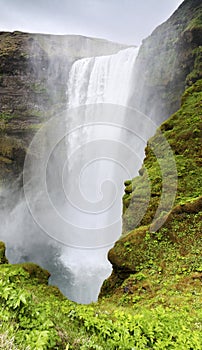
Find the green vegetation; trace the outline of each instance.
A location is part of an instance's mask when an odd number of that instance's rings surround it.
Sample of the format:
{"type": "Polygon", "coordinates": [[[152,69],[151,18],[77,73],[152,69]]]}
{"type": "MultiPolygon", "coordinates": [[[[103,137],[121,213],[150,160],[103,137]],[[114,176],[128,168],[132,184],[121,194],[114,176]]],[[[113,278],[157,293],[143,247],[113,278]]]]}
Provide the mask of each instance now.
{"type": "Polygon", "coordinates": [[[195,30],[202,29],[202,11],[200,11],[198,16],[194,18],[193,19],[189,24],[187,28],[185,29],[188,30],[195,30]]]}
{"type": "MultiPolygon", "coordinates": [[[[174,318],[178,317],[178,311],[182,312],[181,317],[191,318],[195,319],[195,325],[201,329],[202,325],[201,311],[202,301],[202,258],[201,254],[202,248],[202,174],[201,167],[202,155],[201,145],[202,125],[201,121],[202,109],[202,79],[198,81],[186,90],[182,98],[182,107],[162,125],[153,138],[149,140],[146,150],[146,156],[143,166],[140,170],[140,176],[125,182],[126,190],[123,199],[123,236],[109,253],[109,258],[113,265],[114,269],[109,279],[104,282],[100,296],[104,298],[105,304],[117,304],[121,307],[145,314],[145,308],[158,313],[158,308],[162,307],[167,316],[172,309],[174,318]],[[162,227],[155,232],[153,218],[159,204],[162,191],[162,176],[159,161],[152,150],[157,149],[159,157],[165,153],[164,144],[159,142],[162,132],[171,146],[177,168],[178,176],[178,184],[174,206],[169,214],[162,210],[161,217],[167,219],[162,227]],[[148,207],[141,219],[144,207],[148,207]],[[148,193],[150,195],[149,202],[147,202],[148,193]]],[[[189,349],[187,341],[176,346],[180,348],[189,349]]],[[[196,329],[193,323],[186,326],[190,329],[196,329]]],[[[172,186],[167,175],[167,185],[172,186]]],[[[202,349],[199,344],[192,347],[202,349]]],[[[170,348],[162,345],[162,349],[170,348]]],[[[152,349],[156,349],[154,344],[152,349]]],[[[175,348],[173,344],[171,348],[175,348]]]]}
{"type": "Polygon", "coordinates": [[[0,120],[8,121],[12,119],[14,116],[12,114],[4,113],[0,113],[0,120]]]}
{"type": "Polygon", "coordinates": [[[190,74],[189,73],[186,79],[186,83],[189,87],[191,85],[198,80],[202,78],[202,47],[200,46],[193,50],[192,54],[194,57],[194,67],[190,74]]]}
{"type": "Polygon", "coordinates": [[[46,92],[46,88],[43,83],[32,83],[30,87],[33,92],[38,93],[44,93],[46,92]]]}
{"type": "MultiPolygon", "coordinates": [[[[65,299],[57,288],[46,285],[48,273],[33,264],[11,265],[5,264],[0,266],[0,301],[2,307],[0,313],[1,326],[0,335],[1,349],[36,349],[40,350],[47,349],[97,349],[101,350],[120,349],[154,349],[158,350],[167,349],[201,349],[202,344],[201,333],[201,324],[195,314],[185,309],[176,309],[174,313],[170,307],[166,309],[160,306],[150,311],[145,307],[141,308],[125,309],[104,302],[90,306],[78,305],[65,299]]],[[[137,281],[143,281],[146,277],[140,273],[136,275],[137,281]]]]}
{"type": "MultiPolygon", "coordinates": [[[[140,171],[140,176],[133,179],[131,184],[126,186],[126,193],[123,199],[124,212],[123,221],[123,232],[125,233],[136,227],[142,214],[144,208],[148,207],[141,221],[140,225],[146,225],[150,224],[159,204],[162,188],[162,176],[159,163],[152,149],[157,150],[159,155],[163,158],[165,154],[165,147],[164,143],[159,142],[162,132],[171,147],[176,164],[178,176],[178,185],[176,199],[174,204],[176,205],[201,196],[202,180],[202,170],[200,166],[202,157],[201,144],[201,137],[202,123],[201,119],[202,111],[202,80],[199,80],[186,90],[182,98],[182,105],[180,109],[165,122],[162,125],[153,138],[149,140],[146,150],[146,157],[144,161],[143,167],[140,171]],[[147,207],[147,199],[151,192],[150,202],[147,207]]],[[[172,183],[169,183],[169,175],[167,175],[167,185],[172,187],[172,183]]]]}

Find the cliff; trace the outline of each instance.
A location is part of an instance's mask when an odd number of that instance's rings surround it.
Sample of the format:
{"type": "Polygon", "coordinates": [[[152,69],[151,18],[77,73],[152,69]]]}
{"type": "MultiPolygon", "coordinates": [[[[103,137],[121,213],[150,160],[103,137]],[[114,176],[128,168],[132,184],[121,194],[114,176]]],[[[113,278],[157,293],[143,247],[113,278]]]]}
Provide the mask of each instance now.
{"type": "Polygon", "coordinates": [[[162,121],[166,119],[180,107],[181,96],[186,86],[189,86],[202,76],[201,58],[202,32],[201,22],[202,16],[201,0],[185,0],[171,17],[164,23],[157,27],[149,37],[144,40],[140,49],[134,74],[134,78],[138,83],[136,87],[131,95],[130,104],[154,120],[159,125],[162,121]]]}

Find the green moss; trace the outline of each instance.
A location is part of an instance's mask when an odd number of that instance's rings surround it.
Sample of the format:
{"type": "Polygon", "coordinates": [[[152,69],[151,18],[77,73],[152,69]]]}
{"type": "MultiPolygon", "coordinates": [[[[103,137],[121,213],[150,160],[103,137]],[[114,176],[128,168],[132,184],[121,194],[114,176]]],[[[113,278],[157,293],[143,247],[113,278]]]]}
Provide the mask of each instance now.
{"type": "Polygon", "coordinates": [[[0,264],[7,264],[8,262],[8,261],[5,254],[5,245],[4,243],[0,241],[0,264]]]}
{"type": "MultiPolygon", "coordinates": [[[[160,129],[166,139],[171,147],[176,164],[178,177],[178,184],[175,205],[189,198],[196,198],[201,195],[202,183],[202,171],[200,166],[202,161],[201,145],[202,125],[201,117],[202,113],[202,80],[200,80],[186,90],[182,98],[182,105],[179,111],[170,117],[167,121],[163,123],[160,129]]],[[[152,220],[159,204],[162,188],[162,176],[159,161],[154,154],[153,149],[158,150],[158,155],[165,154],[164,143],[160,143],[160,133],[157,131],[156,135],[149,141],[146,150],[146,157],[144,161],[144,170],[140,176],[132,180],[132,184],[128,189],[133,191],[130,194],[130,204],[128,196],[124,196],[123,201],[124,206],[123,229],[124,233],[129,231],[138,225],[148,225],[152,220]],[[146,205],[147,209],[141,221],[139,221],[146,205]],[[147,199],[149,196],[149,203],[147,206],[147,199]]],[[[172,183],[169,183],[169,174],[166,180],[168,186],[172,187],[172,183]]],[[[169,165],[165,163],[164,168],[169,172],[169,165]]]]}
{"type": "MultiPolygon", "coordinates": [[[[172,285],[168,285],[163,276],[163,268],[157,271],[153,270],[153,277],[148,283],[149,268],[129,275],[122,286],[118,302],[124,306],[110,303],[106,299],[102,302],[90,305],[79,305],[67,300],[60,294],[55,293],[54,288],[42,283],[37,284],[32,272],[36,268],[32,266],[30,275],[30,264],[27,273],[22,265],[0,265],[0,299],[1,303],[0,318],[1,322],[0,337],[1,348],[7,349],[32,350],[39,349],[43,350],[50,349],[67,350],[65,349],[84,350],[91,349],[110,350],[119,349],[130,350],[135,345],[137,349],[152,348],[159,350],[167,350],[167,343],[172,348],[183,348],[186,343],[186,350],[200,349],[201,343],[200,331],[201,329],[200,312],[198,300],[200,273],[192,273],[190,280],[177,277],[173,278],[172,285]],[[181,290],[186,289],[186,283],[191,283],[194,290],[194,304],[187,309],[180,304],[176,307],[175,298],[180,299],[181,290]],[[142,305],[147,296],[155,292],[160,279],[164,280],[164,289],[157,293],[155,301],[158,305],[163,305],[168,297],[173,300],[167,308],[150,304],[142,305]],[[166,287],[171,292],[166,295],[165,291],[166,287]],[[175,290],[170,289],[175,285],[175,290]],[[126,308],[128,303],[131,308],[126,308]],[[152,284],[155,278],[155,285],[152,284]]],[[[192,301],[193,295],[186,291],[186,302],[192,301]]],[[[147,236],[147,245],[151,239],[147,236]]]]}
{"type": "MultiPolygon", "coordinates": [[[[198,80],[191,87],[187,88],[183,95],[181,108],[165,122],[161,126],[147,144],[145,161],[139,176],[132,180],[132,193],[124,195],[123,236],[116,243],[109,253],[109,258],[113,266],[113,272],[109,279],[104,283],[101,294],[108,302],[115,303],[118,299],[118,304],[125,307],[129,306],[136,309],[144,307],[151,308],[161,305],[175,310],[192,305],[190,312],[199,312],[201,305],[202,260],[200,254],[202,247],[202,172],[201,168],[202,160],[201,138],[202,134],[202,80],[198,80]],[[178,179],[176,196],[172,209],[169,213],[162,209],[159,216],[154,221],[154,217],[162,194],[162,177],[160,165],[166,150],[161,142],[161,132],[171,147],[176,164],[178,179]],[[140,275],[145,277],[141,280],[136,277],[140,275]],[[158,159],[153,151],[157,149],[158,159]],[[146,199],[149,195],[148,204],[146,199]]],[[[172,183],[169,178],[169,164],[163,164],[167,173],[166,186],[172,189],[172,183]]]]}
{"type": "Polygon", "coordinates": [[[130,180],[125,180],[124,183],[125,186],[129,186],[130,185],[132,181],[130,180]]]}
{"type": "Polygon", "coordinates": [[[12,119],[14,116],[12,114],[4,113],[0,113],[0,120],[8,121],[12,119]]]}
{"type": "Polygon", "coordinates": [[[155,233],[151,233],[148,227],[141,227],[132,231],[117,242],[109,254],[109,258],[114,265],[116,273],[111,276],[108,280],[108,284],[111,287],[105,291],[107,284],[103,285],[102,295],[108,295],[109,300],[114,301],[125,296],[124,286],[128,286],[130,292],[127,299],[124,303],[133,305],[133,301],[134,296],[141,296],[141,304],[154,305],[161,303],[158,299],[163,290],[165,294],[163,304],[167,306],[179,306],[187,303],[186,297],[180,293],[176,293],[174,301],[167,292],[176,289],[176,283],[183,283],[183,287],[191,300],[193,288],[196,288],[198,296],[192,304],[196,303],[195,307],[199,307],[201,298],[202,262],[201,254],[202,244],[201,236],[202,228],[202,197],[199,198],[174,207],[172,211],[169,215],[165,224],[155,233]],[[136,275],[140,272],[146,276],[143,281],[137,281],[136,275]],[[189,280],[190,284],[185,285],[184,280],[189,280]],[[170,286],[168,288],[164,286],[165,281],[170,286]],[[117,277],[119,275],[119,282],[117,285],[117,277]],[[131,279],[131,273],[135,275],[131,279]]]}
{"type": "Polygon", "coordinates": [[[187,27],[186,30],[193,30],[202,29],[202,11],[197,15],[199,16],[194,17],[187,27]]]}
{"type": "Polygon", "coordinates": [[[31,88],[33,92],[38,93],[45,93],[47,90],[43,83],[34,83],[32,84],[31,84],[30,88],[31,88]]]}
{"type": "Polygon", "coordinates": [[[193,50],[192,54],[194,58],[194,67],[192,71],[188,75],[186,79],[186,85],[189,86],[191,85],[198,80],[202,78],[202,47],[200,46],[193,50]]]}
{"type": "Polygon", "coordinates": [[[33,263],[23,263],[18,265],[19,266],[21,266],[25,271],[29,273],[30,277],[30,278],[37,279],[38,282],[41,283],[47,284],[48,280],[50,276],[50,273],[46,270],[42,269],[41,267],[33,263]]]}
{"type": "Polygon", "coordinates": [[[126,194],[130,194],[132,191],[132,184],[129,184],[129,185],[125,187],[125,192],[126,194]]]}

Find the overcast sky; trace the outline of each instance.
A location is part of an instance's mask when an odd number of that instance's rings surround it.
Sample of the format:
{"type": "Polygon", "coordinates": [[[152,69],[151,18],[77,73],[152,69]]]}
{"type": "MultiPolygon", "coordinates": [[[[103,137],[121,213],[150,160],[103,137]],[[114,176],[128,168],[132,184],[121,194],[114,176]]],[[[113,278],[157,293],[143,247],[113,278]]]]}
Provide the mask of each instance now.
{"type": "Polygon", "coordinates": [[[158,25],[167,19],[183,1],[181,0],[0,0],[0,31],[11,31],[18,30],[30,32],[61,34],[79,34],[87,36],[97,37],[128,44],[134,44],[139,45],[143,38],[147,37],[153,30],[158,25]]]}

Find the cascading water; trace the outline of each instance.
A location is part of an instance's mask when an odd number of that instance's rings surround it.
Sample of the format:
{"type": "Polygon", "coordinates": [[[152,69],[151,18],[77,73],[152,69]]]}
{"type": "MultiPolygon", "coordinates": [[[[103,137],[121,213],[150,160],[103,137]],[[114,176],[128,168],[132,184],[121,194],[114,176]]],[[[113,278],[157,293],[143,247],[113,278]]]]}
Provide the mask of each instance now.
{"type": "Polygon", "coordinates": [[[129,97],[129,93],[131,86],[132,70],[133,72],[134,65],[138,51],[138,48],[131,47],[118,52],[117,54],[106,56],[87,58],[79,60],[74,63],[70,72],[68,84],[68,90],[69,106],[73,107],[85,104],[98,103],[112,103],[127,106],[127,101],[129,97]]]}
{"type": "MultiPolygon", "coordinates": [[[[85,112],[82,128],[70,135],[66,140],[67,150],[67,154],[73,153],[75,148],[80,145],[81,149],[74,160],[68,162],[67,179],[67,187],[71,187],[75,183],[75,179],[80,173],[79,183],[83,196],[95,206],[102,198],[102,193],[97,190],[102,182],[108,180],[117,185],[118,193],[116,196],[116,205],[112,205],[111,209],[99,212],[99,216],[94,215],[95,213],[89,210],[88,204],[84,206],[84,210],[76,210],[70,205],[65,206],[65,210],[68,218],[70,218],[74,225],[81,225],[81,229],[86,228],[92,231],[103,226],[109,226],[111,216],[121,217],[121,197],[123,194],[123,184],[124,180],[127,176],[126,172],[121,167],[117,172],[117,164],[103,158],[99,161],[99,153],[95,150],[93,154],[93,162],[89,164],[89,150],[82,146],[99,139],[120,142],[122,137],[122,130],[117,129],[113,126],[105,125],[86,125],[85,112]],[[84,172],[79,165],[83,164],[84,172]],[[89,165],[85,168],[85,164],[89,165]]],[[[96,104],[105,103],[126,106],[130,91],[132,74],[138,50],[137,48],[132,47],[121,51],[113,55],[81,59],[75,62],[72,67],[69,75],[68,86],[68,109],[84,105],[94,104],[92,113],[96,113],[96,104]]],[[[103,280],[108,277],[111,271],[111,267],[106,256],[110,246],[99,248],[86,249],[89,244],[87,234],[86,236],[86,246],[82,249],[76,249],[69,247],[64,247],[60,259],[61,263],[68,271],[67,278],[64,277],[63,284],[59,283],[61,290],[72,300],[83,303],[88,303],[96,300],[103,280]]],[[[115,193],[112,186],[105,191],[105,207],[114,200],[115,193]]],[[[66,123],[68,132],[71,120],[67,113],[67,118],[66,123]]],[[[117,239],[121,232],[121,224],[117,230],[115,238],[117,239]]],[[[79,196],[78,207],[82,204],[79,196]]]]}

